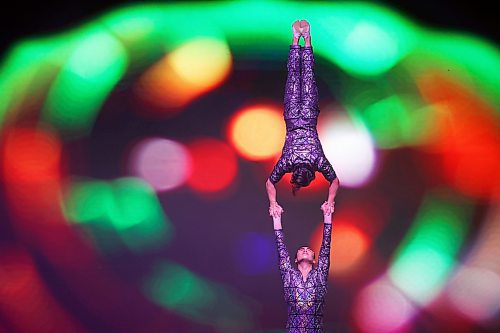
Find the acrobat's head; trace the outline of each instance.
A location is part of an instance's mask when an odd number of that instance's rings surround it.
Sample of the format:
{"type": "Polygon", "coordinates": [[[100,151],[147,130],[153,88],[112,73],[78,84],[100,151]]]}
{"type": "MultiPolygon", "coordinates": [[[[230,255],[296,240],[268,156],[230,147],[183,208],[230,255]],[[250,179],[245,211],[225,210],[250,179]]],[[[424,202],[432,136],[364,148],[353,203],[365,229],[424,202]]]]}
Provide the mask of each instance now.
{"type": "Polygon", "coordinates": [[[297,250],[295,258],[295,263],[298,264],[301,262],[305,261],[311,264],[312,265],[316,263],[315,258],[315,254],[313,250],[308,246],[302,246],[297,250]]]}
{"type": "Polygon", "coordinates": [[[299,164],[294,168],[291,179],[292,187],[292,193],[295,195],[298,190],[302,187],[304,187],[308,186],[315,177],[314,171],[307,165],[303,164],[299,164]]]}

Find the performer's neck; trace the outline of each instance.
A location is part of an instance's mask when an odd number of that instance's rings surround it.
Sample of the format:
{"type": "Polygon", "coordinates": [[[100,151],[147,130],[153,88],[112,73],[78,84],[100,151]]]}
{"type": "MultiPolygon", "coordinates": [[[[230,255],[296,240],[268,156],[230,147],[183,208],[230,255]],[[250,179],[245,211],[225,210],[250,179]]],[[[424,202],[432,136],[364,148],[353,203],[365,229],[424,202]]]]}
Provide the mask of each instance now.
{"type": "Polygon", "coordinates": [[[304,275],[306,275],[311,271],[313,267],[312,263],[306,260],[302,260],[298,262],[297,267],[298,265],[298,270],[304,275]]]}

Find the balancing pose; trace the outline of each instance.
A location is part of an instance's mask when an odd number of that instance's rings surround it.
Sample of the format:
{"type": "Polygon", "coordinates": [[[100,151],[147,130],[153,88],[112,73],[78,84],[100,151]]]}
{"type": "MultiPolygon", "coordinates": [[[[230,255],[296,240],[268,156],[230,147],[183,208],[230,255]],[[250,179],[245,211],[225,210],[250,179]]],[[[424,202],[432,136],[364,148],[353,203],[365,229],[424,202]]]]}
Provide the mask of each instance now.
{"type": "Polygon", "coordinates": [[[292,172],[292,190],[294,194],[302,187],[308,186],[315,177],[315,171],[320,171],[330,183],[327,202],[331,206],[334,200],[339,184],[335,171],[323,152],[316,128],[319,113],[318,94],[314,73],[314,57],[311,42],[309,23],[305,20],[297,21],[292,24],[293,36],[293,41],[290,47],[287,66],[288,73],[285,90],[284,105],[284,118],[286,125],[286,136],[282,154],[266,183],[266,188],[270,204],[270,212],[273,217],[283,210],[277,202],[275,184],[280,181],[285,173],[292,172]],[[305,46],[301,47],[298,42],[301,35],[305,41],[305,46]]]}
{"type": "Polygon", "coordinates": [[[284,242],[284,236],[281,223],[281,213],[277,214],[273,217],[273,222],[279,258],[279,267],[284,290],[284,297],[287,304],[288,310],[287,328],[289,333],[321,333],[323,330],[323,311],[327,289],[327,283],[330,261],[330,247],[332,227],[332,214],[335,208],[326,202],[321,207],[324,217],[323,238],[319,254],[318,263],[315,267],[315,253],[307,246],[300,247],[296,252],[295,261],[298,269],[292,268],[288,251],[284,242]]]}

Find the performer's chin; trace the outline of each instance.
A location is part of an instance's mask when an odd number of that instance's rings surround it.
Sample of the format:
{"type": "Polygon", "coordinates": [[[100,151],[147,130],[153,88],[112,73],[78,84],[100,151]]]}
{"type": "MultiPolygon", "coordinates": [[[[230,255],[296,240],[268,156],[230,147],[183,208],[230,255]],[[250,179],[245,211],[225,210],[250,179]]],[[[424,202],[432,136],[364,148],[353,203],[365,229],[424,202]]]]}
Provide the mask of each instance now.
{"type": "Polygon", "coordinates": [[[306,258],[305,258],[298,260],[297,264],[300,264],[304,262],[305,263],[309,263],[307,264],[313,265],[314,261],[313,263],[313,260],[310,260],[306,258]]]}

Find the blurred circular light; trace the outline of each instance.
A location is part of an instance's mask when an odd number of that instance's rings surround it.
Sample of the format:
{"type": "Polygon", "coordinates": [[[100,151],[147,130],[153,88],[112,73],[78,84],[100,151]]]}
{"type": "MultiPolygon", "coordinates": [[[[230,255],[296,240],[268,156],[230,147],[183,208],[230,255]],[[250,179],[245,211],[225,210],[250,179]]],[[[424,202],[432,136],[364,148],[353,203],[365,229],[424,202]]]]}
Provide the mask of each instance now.
{"type": "Polygon", "coordinates": [[[385,280],[379,280],[364,288],[359,294],[355,304],[354,315],[357,323],[363,332],[370,333],[388,333],[397,331],[403,327],[411,318],[414,312],[414,309],[409,301],[393,286],[385,280]]]}
{"type": "Polygon", "coordinates": [[[192,172],[188,180],[188,184],[197,191],[204,193],[218,192],[228,187],[235,178],[237,173],[237,161],[236,156],[231,147],[224,142],[219,140],[208,138],[203,138],[195,141],[189,144],[188,148],[191,154],[192,160],[192,172]]]}
{"type": "Polygon", "coordinates": [[[229,136],[232,144],[240,155],[249,160],[263,160],[271,158],[279,154],[283,146],[286,131],[281,109],[269,106],[253,106],[238,112],[231,120],[229,124],[229,136]]]}
{"type": "MultiPolygon", "coordinates": [[[[330,266],[330,275],[334,276],[338,274],[346,273],[356,266],[356,265],[366,252],[369,246],[369,239],[355,226],[336,219],[334,230],[332,237],[332,249],[330,253],[330,262],[335,263],[336,264],[330,266]]],[[[323,231],[323,225],[321,224],[315,230],[311,238],[311,243],[314,249],[319,249],[322,241],[323,231]]]]}
{"type": "Polygon", "coordinates": [[[353,27],[352,31],[346,36],[345,41],[344,49],[350,51],[350,53],[356,57],[359,65],[364,67],[367,72],[373,72],[370,74],[376,74],[384,70],[387,70],[390,66],[395,64],[400,54],[398,49],[397,40],[382,28],[373,22],[362,21],[353,27]]]}
{"type": "Polygon", "coordinates": [[[3,162],[6,179],[14,181],[45,182],[45,181],[57,179],[59,173],[61,148],[59,140],[51,133],[42,131],[38,129],[26,128],[11,129],[6,136],[3,162]]]}
{"type": "Polygon", "coordinates": [[[477,321],[484,321],[492,318],[499,313],[500,307],[500,276],[494,272],[477,267],[464,267],[459,272],[456,278],[452,282],[448,291],[449,298],[457,309],[471,319],[477,321]]]}
{"type": "Polygon", "coordinates": [[[215,85],[222,81],[230,71],[231,65],[231,55],[228,46],[224,43],[218,40],[206,38],[198,38],[183,45],[174,51],[168,56],[168,60],[172,68],[184,82],[201,89],[206,89],[215,85]]]}
{"type": "MultiPolygon", "coordinates": [[[[4,245],[1,250],[0,259],[0,264],[2,268],[0,272],[0,306],[2,309],[2,318],[6,318],[16,331],[29,332],[33,332],[37,331],[44,332],[82,332],[73,322],[51,292],[28,251],[21,250],[21,246],[12,247],[8,247],[4,245]]],[[[0,326],[0,332],[8,332],[1,330],[2,326],[0,326]]]]}
{"type": "Polygon", "coordinates": [[[273,237],[267,233],[265,234],[251,232],[243,235],[237,240],[235,254],[234,258],[237,266],[242,273],[246,275],[258,275],[269,271],[275,269],[274,264],[275,245],[273,237]]]}
{"type": "Polygon", "coordinates": [[[350,187],[360,187],[368,182],[374,171],[376,163],[376,157],[374,145],[372,140],[366,129],[360,124],[355,123],[345,115],[339,115],[339,111],[335,111],[335,116],[327,117],[320,117],[321,122],[318,129],[321,141],[325,154],[334,168],[343,186],[350,187]]]}
{"type": "Polygon", "coordinates": [[[212,89],[226,78],[231,68],[231,56],[230,51],[226,44],[218,40],[206,38],[198,38],[184,44],[165,57],[143,74],[136,88],[136,92],[144,99],[154,105],[160,107],[175,108],[182,107],[198,96],[212,89]]]}
{"type": "Polygon", "coordinates": [[[171,140],[160,138],[150,138],[142,141],[134,146],[129,159],[129,168],[132,174],[143,179],[147,182],[158,192],[166,191],[174,189],[182,185],[188,179],[191,169],[191,161],[188,150],[182,145],[171,140]]]}
{"type": "Polygon", "coordinates": [[[440,154],[444,176],[450,185],[466,195],[481,198],[487,198],[493,195],[500,185],[500,152],[498,124],[495,109],[485,103],[477,96],[473,94],[461,83],[434,73],[429,73],[417,82],[424,98],[435,106],[434,119],[436,130],[435,142],[431,142],[426,148],[436,153],[440,154]],[[480,170],[480,172],[470,172],[470,170],[480,170]]]}

